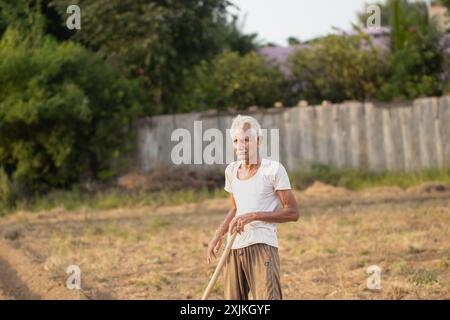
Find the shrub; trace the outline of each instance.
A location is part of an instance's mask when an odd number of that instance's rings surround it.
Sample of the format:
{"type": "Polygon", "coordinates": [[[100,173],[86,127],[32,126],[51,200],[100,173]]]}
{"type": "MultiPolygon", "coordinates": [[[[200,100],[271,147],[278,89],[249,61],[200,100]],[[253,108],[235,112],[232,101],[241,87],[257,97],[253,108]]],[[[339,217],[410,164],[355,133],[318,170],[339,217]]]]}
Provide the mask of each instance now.
{"type": "Polygon", "coordinates": [[[379,87],[384,81],[387,71],[388,64],[380,50],[374,46],[367,35],[360,33],[354,36],[344,35],[332,35],[319,40],[308,47],[299,49],[291,56],[289,61],[292,72],[292,83],[298,97],[313,103],[319,103],[324,100],[339,102],[346,100],[364,100],[374,98],[379,87]]]}
{"type": "Polygon", "coordinates": [[[270,65],[260,56],[254,52],[242,56],[234,52],[227,51],[217,56],[209,62],[204,61],[198,65],[188,77],[190,78],[182,95],[179,100],[184,111],[197,110],[205,110],[210,108],[223,109],[230,107],[241,109],[254,105],[263,107],[272,106],[274,102],[283,99],[283,93],[282,88],[284,79],[279,69],[275,66],[270,65]]]}
{"type": "Polygon", "coordinates": [[[49,37],[43,37],[38,41],[33,41],[14,29],[7,29],[0,42],[0,163],[13,179],[29,189],[37,190],[41,187],[66,187],[79,180],[81,174],[95,178],[104,178],[113,174],[122,163],[123,155],[131,149],[128,143],[130,122],[139,112],[140,85],[124,79],[113,69],[96,56],[79,45],[69,42],[58,43],[49,37]]]}
{"type": "Polygon", "coordinates": [[[434,21],[430,20],[425,3],[419,3],[411,8],[406,1],[394,0],[390,0],[388,4],[392,17],[390,22],[391,38],[390,72],[386,82],[380,89],[378,96],[379,99],[389,101],[395,99],[413,99],[419,97],[432,96],[441,95],[444,86],[441,78],[443,70],[443,53],[440,47],[439,40],[441,36],[434,21]]]}

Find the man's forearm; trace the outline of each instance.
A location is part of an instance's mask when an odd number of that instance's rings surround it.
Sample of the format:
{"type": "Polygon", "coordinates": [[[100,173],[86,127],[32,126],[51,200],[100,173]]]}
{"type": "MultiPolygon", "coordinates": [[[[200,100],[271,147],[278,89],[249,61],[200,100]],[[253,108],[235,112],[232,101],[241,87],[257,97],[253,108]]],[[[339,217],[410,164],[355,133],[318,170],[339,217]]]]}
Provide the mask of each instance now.
{"type": "Polygon", "coordinates": [[[216,231],[216,236],[221,236],[225,235],[228,231],[229,223],[232,221],[236,214],[236,208],[231,208],[227,214],[224,221],[216,231]]]}
{"type": "Polygon", "coordinates": [[[299,217],[298,211],[295,209],[287,208],[283,208],[278,210],[270,212],[253,212],[254,216],[252,218],[253,221],[262,221],[272,223],[283,223],[288,222],[297,221],[299,217]]]}

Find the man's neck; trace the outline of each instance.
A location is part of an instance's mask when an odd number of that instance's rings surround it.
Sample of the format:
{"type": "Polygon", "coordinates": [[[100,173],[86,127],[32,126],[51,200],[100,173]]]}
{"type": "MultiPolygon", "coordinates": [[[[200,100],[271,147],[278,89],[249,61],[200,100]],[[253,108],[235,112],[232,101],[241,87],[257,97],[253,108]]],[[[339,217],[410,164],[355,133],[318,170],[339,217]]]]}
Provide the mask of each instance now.
{"type": "Polygon", "coordinates": [[[261,157],[258,155],[256,163],[252,163],[251,164],[250,159],[246,159],[242,161],[241,167],[246,170],[250,170],[255,167],[258,167],[260,165],[261,161],[261,157]]]}

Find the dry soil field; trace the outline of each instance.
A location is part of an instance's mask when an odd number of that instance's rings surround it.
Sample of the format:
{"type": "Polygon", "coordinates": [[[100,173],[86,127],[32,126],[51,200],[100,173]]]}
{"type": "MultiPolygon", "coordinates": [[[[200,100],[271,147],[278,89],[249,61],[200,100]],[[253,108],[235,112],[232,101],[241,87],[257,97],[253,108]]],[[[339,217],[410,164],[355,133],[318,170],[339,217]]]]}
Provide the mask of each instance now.
{"type": "MultiPolygon", "coordinates": [[[[0,218],[0,299],[199,299],[215,268],[206,264],[206,250],[209,239],[227,211],[229,202],[225,199],[216,199],[186,205],[155,207],[134,207],[100,211],[86,209],[73,212],[57,209],[47,212],[21,212],[0,218]],[[81,270],[81,290],[69,290],[65,287],[67,276],[65,272],[68,265],[78,265],[81,270]]],[[[286,299],[450,299],[450,192],[417,188],[406,191],[396,188],[380,188],[354,192],[319,184],[315,185],[303,192],[296,192],[302,216],[298,222],[279,225],[279,235],[283,293],[286,299]],[[367,269],[371,264],[381,267],[381,290],[375,291],[366,288],[367,269]]],[[[218,283],[211,297],[218,300],[222,297],[222,283],[218,283]]]]}

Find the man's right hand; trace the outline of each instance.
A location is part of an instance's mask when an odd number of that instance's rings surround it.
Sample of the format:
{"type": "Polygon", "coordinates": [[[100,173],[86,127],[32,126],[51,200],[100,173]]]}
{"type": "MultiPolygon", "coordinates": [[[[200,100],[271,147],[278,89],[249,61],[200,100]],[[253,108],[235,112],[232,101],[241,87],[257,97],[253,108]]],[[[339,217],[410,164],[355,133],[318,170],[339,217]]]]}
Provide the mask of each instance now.
{"type": "Polygon", "coordinates": [[[216,255],[220,249],[223,243],[224,237],[224,236],[215,235],[213,239],[210,242],[208,246],[207,255],[207,263],[210,264],[216,257],[216,255]]]}

